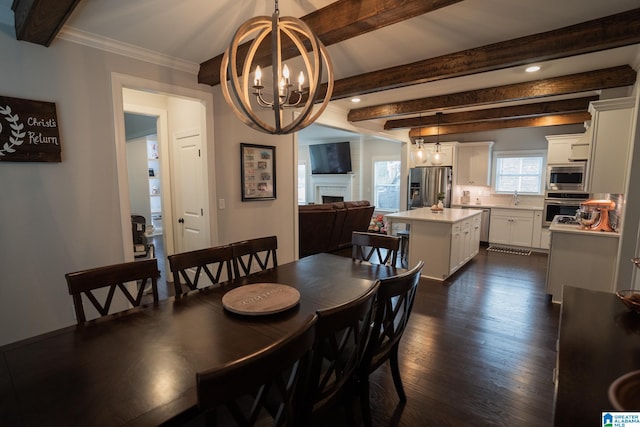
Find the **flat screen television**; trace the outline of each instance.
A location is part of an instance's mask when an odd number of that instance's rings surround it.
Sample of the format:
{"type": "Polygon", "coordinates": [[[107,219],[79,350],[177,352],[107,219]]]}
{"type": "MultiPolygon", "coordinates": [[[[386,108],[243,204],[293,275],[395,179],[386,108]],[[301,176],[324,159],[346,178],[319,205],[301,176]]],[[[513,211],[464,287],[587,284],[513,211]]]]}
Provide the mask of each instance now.
{"type": "Polygon", "coordinates": [[[338,142],[336,143],[328,143],[309,145],[309,149],[311,165],[311,174],[344,174],[351,173],[352,169],[350,151],[350,142],[338,142]]]}

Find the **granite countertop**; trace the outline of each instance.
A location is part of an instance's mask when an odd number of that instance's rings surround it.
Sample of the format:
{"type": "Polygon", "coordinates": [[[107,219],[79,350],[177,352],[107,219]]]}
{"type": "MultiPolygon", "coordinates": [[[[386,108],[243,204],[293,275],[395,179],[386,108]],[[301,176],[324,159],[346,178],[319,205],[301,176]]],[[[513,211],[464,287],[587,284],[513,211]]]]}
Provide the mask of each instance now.
{"type": "Polygon", "coordinates": [[[527,210],[542,211],[544,207],[539,205],[521,204],[516,205],[512,204],[501,204],[483,203],[479,204],[471,203],[469,204],[452,204],[452,207],[476,208],[480,209],[485,208],[515,209],[516,210],[527,210]]]}
{"type": "Polygon", "coordinates": [[[436,222],[451,223],[455,223],[482,213],[481,209],[468,209],[444,208],[443,211],[434,212],[429,208],[421,208],[385,215],[388,220],[400,220],[405,221],[410,220],[436,222]]]}
{"type": "Polygon", "coordinates": [[[595,231],[582,229],[579,225],[573,224],[564,224],[556,222],[554,218],[554,220],[549,227],[549,231],[553,233],[553,232],[574,234],[581,234],[590,235],[613,238],[618,238],[621,234],[618,232],[613,232],[595,231]]]}

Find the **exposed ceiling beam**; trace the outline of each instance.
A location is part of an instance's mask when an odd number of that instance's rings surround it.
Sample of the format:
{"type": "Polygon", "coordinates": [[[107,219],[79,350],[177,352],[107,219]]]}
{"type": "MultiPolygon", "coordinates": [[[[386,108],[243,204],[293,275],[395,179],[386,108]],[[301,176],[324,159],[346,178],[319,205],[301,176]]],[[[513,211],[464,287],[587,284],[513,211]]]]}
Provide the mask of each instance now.
{"type": "Polygon", "coordinates": [[[12,7],[14,13],[16,37],[17,39],[45,46],[49,46],[56,36],[59,31],[80,1],[81,0],[14,0],[12,7]]]}
{"type": "MultiPolygon", "coordinates": [[[[588,111],[589,103],[598,100],[599,96],[592,96],[563,100],[519,105],[446,114],[440,116],[439,121],[440,125],[455,124],[502,119],[536,117],[554,115],[561,113],[580,112],[584,112],[588,111]]],[[[384,129],[387,130],[418,127],[425,127],[437,125],[438,119],[435,115],[424,117],[413,117],[405,119],[390,120],[385,123],[384,129]]]]}
{"type": "Polygon", "coordinates": [[[558,95],[563,95],[633,85],[636,79],[636,73],[628,64],[617,67],[534,81],[468,91],[405,101],[353,109],[348,113],[348,120],[352,122],[390,117],[431,111],[499,103],[503,102],[523,100],[558,95]]]}
{"type": "Polygon", "coordinates": [[[640,8],[629,11],[555,30],[488,45],[403,65],[388,68],[334,81],[333,100],[407,86],[474,74],[527,64],[533,62],[545,61],[594,52],[640,43],[640,8]]]}
{"type": "MultiPolygon", "coordinates": [[[[340,0],[301,18],[327,47],[328,46],[386,26],[462,1],[463,0],[380,0],[376,1],[364,0],[340,0]]],[[[198,82],[214,86],[220,83],[220,69],[223,53],[213,58],[208,60],[200,65],[198,82]]],[[[271,56],[269,43],[265,40],[263,44],[264,49],[259,49],[256,58],[257,62],[262,65],[270,65],[271,56]]],[[[297,49],[287,49],[283,45],[283,59],[288,59],[297,55],[297,49]]],[[[239,49],[238,57],[245,58],[250,43],[245,43],[239,49]]]]}
{"type": "Polygon", "coordinates": [[[539,117],[517,118],[467,123],[440,126],[438,131],[436,126],[412,129],[409,133],[409,136],[412,140],[419,136],[429,136],[457,134],[486,131],[510,128],[529,127],[539,127],[554,126],[576,124],[581,124],[591,119],[590,112],[578,112],[574,113],[561,114],[539,117]]]}

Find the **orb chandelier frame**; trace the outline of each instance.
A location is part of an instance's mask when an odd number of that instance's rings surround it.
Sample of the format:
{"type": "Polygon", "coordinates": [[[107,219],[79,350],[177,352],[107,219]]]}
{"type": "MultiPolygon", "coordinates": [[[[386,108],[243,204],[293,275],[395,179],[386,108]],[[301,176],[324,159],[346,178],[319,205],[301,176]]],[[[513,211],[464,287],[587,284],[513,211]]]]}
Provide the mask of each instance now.
{"type": "Polygon", "coordinates": [[[279,17],[278,0],[275,0],[275,10],[271,17],[265,16],[254,17],[241,25],[233,36],[229,48],[225,51],[221,65],[221,85],[224,98],[238,118],[247,125],[259,131],[272,134],[287,134],[301,130],[315,121],[322,114],[331,98],[334,84],[333,67],[326,48],[305,22],[293,17],[279,17]],[[296,88],[291,84],[288,66],[282,62],[282,36],[287,37],[296,48],[304,65],[304,71],[300,72],[296,88]],[[256,64],[252,83],[250,79],[255,57],[261,44],[271,34],[271,88],[266,91],[263,82],[263,70],[256,64]],[[241,43],[253,37],[240,70],[238,66],[238,50],[241,43]],[[322,82],[323,72],[327,75],[327,88],[321,103],[315,106],[322,82]],[[257,109],[271,109],[273,113],[273,121],[269,122],[260,118],[257,109]],[[290,121],[286,121],[284,115],[285,109],[301,109],[290,121]],[[303,87],[306,73],[309,80],[308,88],[303,87]],[[309,50],[304,46],[308,42],[309,50]]]}

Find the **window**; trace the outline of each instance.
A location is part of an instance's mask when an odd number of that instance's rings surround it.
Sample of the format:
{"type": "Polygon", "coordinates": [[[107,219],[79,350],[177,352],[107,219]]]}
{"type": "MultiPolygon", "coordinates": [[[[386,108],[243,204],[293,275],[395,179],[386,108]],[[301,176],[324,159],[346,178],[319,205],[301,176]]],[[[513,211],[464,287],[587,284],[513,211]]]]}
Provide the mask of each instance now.
{"type": "Polygon", "coordinates": [[[543,189],[544,169],[544,153],[540,151],[521,151],[517,152],[496,152],[495,157],[496,172],[495,187],[495,192],[512,193],[515,191],[525,194],[541,194],[543,189]]]}
{"type": "Polygon", "coordinates": [[[298,205],[302,205],[306,204],[306,164],[301,163],[298,164],[297,185],[297,193],[298,205]]]}
{"type": "Polygon", "coordinates": [[[398,211],[400,204],[400,172],[401,162],[398,160],[374,160],[374,203],[376,210],[389,211],[398,211]]]}

